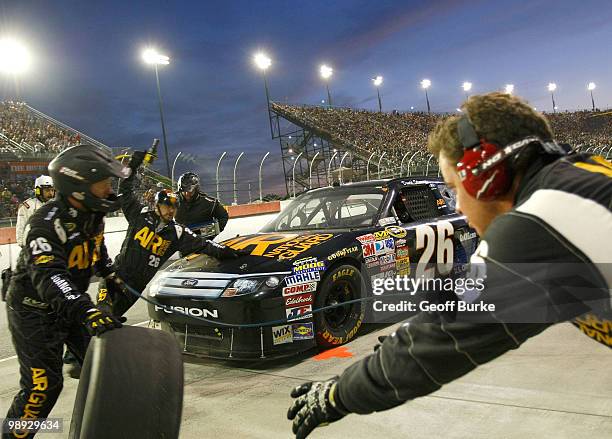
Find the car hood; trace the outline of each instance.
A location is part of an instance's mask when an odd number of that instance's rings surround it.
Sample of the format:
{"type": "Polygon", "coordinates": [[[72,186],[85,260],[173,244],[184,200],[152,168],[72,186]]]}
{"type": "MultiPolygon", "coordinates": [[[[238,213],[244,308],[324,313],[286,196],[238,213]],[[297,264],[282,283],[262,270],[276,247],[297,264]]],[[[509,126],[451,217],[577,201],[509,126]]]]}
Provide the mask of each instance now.
{"type": "Polygon", "coordinates": [[[300,233],[261,233],[242,236],[223,241],[224,244],[234,249],[248,252],[249,253],[236,259],[226,260],[219,260],[206,255],[194,254],[180,259],[169,266],[165,271],[229,273],[242,275],[254,273],[270,273],[291,271],[294,262],[305,258],[316,257],[323,259],[329,254],[330,250],[336,247],[336,244],[342,233],[302,232],[300,233]]]}

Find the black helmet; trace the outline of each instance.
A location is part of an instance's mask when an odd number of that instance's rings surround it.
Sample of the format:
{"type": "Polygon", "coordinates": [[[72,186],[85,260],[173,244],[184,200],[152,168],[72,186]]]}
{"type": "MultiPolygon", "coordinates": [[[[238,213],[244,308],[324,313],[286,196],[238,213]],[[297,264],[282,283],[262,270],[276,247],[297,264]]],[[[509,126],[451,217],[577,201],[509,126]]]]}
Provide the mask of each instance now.
{"type": "Polygon", "coordinates": [[[120,209],[120,203],[118,198],[114,193],[105,199],[98,198],[91,193],[90,186],[109,177],[127,178],[130,174],[130,169],[114,158],[109,150],[94,145],[84,144],[65,149],[49,163],[48,168],[56,189],[62,196],[74,198],[85,206],[89,210],[101,212],[110,212],[120,209]]]}
{"type": "Polygon", "coordinates": [[[164,189],[156,193],[155,198],[155,204],[157,205],[161,204],[177,208],[179,201],[177,195],[168,189],[164,189]]]}
{"type": "Polygon", "coordinates": [[[194,172],[188,172],[182,175],[181,175],[178,181],[178,192],[193,192],[199,190],[199,178],[194,172]]]}

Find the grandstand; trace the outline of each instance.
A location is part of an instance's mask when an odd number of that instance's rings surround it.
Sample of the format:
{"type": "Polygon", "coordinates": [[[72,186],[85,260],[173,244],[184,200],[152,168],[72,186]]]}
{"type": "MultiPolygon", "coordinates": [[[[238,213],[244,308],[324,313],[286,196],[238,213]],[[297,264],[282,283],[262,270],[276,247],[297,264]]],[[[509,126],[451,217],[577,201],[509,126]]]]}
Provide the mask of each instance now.
{"type": "MultiPolygon", "coordinates": [[[[440,119],[450,116],[446,114],[431,114],[419,112],[396,112],[386,113],[347,108],[297,105],[290,105],[270,102],[270,118],[273,138],[279,138],[287,188],[289,193],[294,183],[298,191],[331,183],[339,180],[340,159],[348,152],[347,156],[342,164],[344,181],[351,180],[356,181],[379,176],[384,177],[404,175],[436,175],[438,171],[436,160],[426,151],[427,136],[440,119]],[[295,164],[295,183],[292,178],[295,164]],[[310,170],[312,162],[312,179],[310,170]]],[[[612,157],[612,112],[577,111],[546,114],[559,142],[568,143],[577,150],[590,152],[612,157]]]]}

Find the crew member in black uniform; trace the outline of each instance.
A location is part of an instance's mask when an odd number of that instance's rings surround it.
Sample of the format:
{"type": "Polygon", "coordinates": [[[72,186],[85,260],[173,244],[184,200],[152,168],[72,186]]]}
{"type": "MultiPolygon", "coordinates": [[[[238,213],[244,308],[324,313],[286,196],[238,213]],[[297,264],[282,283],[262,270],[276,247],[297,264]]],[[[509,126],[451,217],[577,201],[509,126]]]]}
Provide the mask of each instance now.
{"type": "MultiPolygon", "coordinates": [[[[227,211],[221,203],[216,199],[209,196],[200,190],[198,176],[191,172],[183,174],[179,179],[178,188],[180,203],[176,215],[176,221],[189,227],[196,233],[200,234],[201,229],[214,222],[218,222],[219,232],[223,231],[229,219],[227,211]]],[[[211,239],[215,236],[207,236],[211,239]]]]}
{"type": "MultiPolygon", "coordinates": [[[[86,292],[94,271],[100,277],[110,276],[112,272],[103,237],[105,214],[121,207],[111,188],[111,177],[126,178],[129,174],[129,169],[113,158],[110,152],[94,145],[79,145],[64,150],[48,165],[57,193],[56,198],[48,202],[32,215],[24,231],[24,246],[20,254],[7,296],[7,310],[9,327],[20,367],[20,389],[6,415],[6,419],[45,419],[53,407],[62,389],[62,355],[64,343],[82,364],[91,336],[121,327],[121,323],[113,316],[97,308],[86,292]]],[[[32,437],[36,431],[9,431],[6,420],[3,426],[3,437],[32,437]]]]}
{"type": "MultiPolygon", "coordinates": [[[[134,185],[138,169],[144,160],[145,152],[135,151],[128,166],[133,170],[131,176],[121,182],[120,187],[122,209],[129,226],[119,255],[116,257],[113,270],[117,277],[134,289],[141,293],[155,274],[172,255],[177,251],[184,255],[196,252],[204,253],[219,259],[231,259],[239,257],[242,253],[231,248],[196,235],[188,228],[174,221],[174,217],[178,204],[178,197],[169,190],[162,190],[156,193],[153,211],[142,205],[134,194],[134,185]]],[[[113,313],[117,317],[122,316],[139,298],[125,290],[124,286],[115,282],[100,281],[98,296],[98,306],[113,313]]]]}
{"type": "Polygon", "coordinates": [[[387,337],[373,354],[347,368],[340,376],[326,381],[305,383],[290,392],[295,399],[288,412],[296,437],[303,438],[319,425],[339,420],[349,413],[366,414],[391,408],[417,397],[426,395],[512,349],[556,323],[570,320],[589,336],[610,347],[612,343],[612,319],[609,308],[612,277],[612,164],[600,156],[573,153],[552,141],[553,136],[547,120],[520,99],[500,92],[470,98],[462,105],[462,115],[447,118],[439,123],[429,138],[429,149],[439,160],[444,181],[457,193],[457,211],[464,214],[483,239],[472,258],[472,269],[486,274],[479,300],[496,306],[495,312],[458,313],[453,320],[436,313],[422,313],[409,320],[387,337]]]}

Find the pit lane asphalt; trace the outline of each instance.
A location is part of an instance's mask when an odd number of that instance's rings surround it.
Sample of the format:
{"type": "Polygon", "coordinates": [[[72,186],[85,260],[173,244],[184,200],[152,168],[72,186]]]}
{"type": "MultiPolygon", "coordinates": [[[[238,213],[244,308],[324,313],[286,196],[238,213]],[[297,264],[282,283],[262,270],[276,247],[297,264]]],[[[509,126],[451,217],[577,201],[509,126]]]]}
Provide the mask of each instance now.
{"type": "MultiPolygon", "coordinates": [[[[317,429],[312,438],[414,438],[553,438],[612,437],[612,381],[610,377],[610,350],[589,340],[568,323],[553,327],[525,344],[521,348],[487,364],[437,392],[388,411],[366,416],[352,415],[327,427],[317,429]]],[[[286,412],[291,400],[288,393],[291,387],[308,380],[326,379],[339,373],[354,361],[369,354],[378,336],[391,333],[396,325],[366,333],[346,346],[353,357],[315,360],[312,352],[290,359],[268,362],[237,363],[185,357],[185,394],[180,438],[291,438],[291,425],[286,419],[286,412]]],[[[5,306],[2,302],[0,312],[0,417],[4,416],[18,388],[18,366],[7,329],[5,306]]],[[[65,374],[64,391],[50,416],[64,419],[64,432],[60,434],[40,434],[41,438],[66,438],[78,382],[65,374]]],[[[127,315],[129,324],[143,324],[148,318],[145,304],[140,300],[127,315]]]]}

